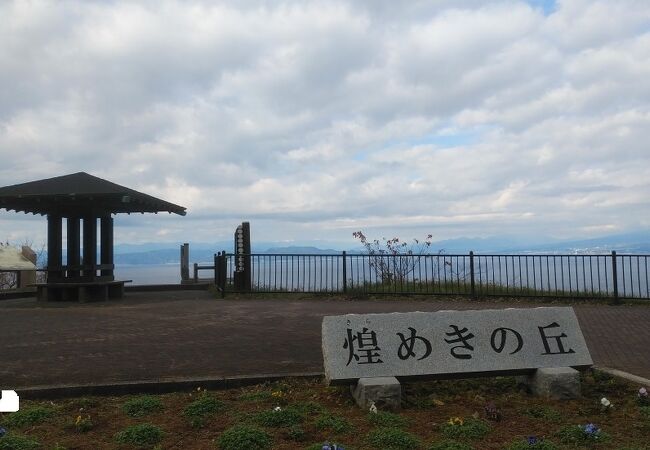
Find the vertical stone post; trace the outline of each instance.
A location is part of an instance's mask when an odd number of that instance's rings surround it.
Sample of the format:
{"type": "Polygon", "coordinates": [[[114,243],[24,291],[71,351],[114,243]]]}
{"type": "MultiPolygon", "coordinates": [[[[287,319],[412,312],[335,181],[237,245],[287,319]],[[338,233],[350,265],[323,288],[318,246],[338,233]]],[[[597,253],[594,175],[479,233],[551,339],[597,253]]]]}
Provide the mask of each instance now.
{"type": "Polygon", "coordinates": [[[250,226],[249,222],[243,222],[242,225],[244,241],[243,243],[244,255],[244,287],[243,285],[245,291],[251,291],[252,287],[252,274],[251,253],[250,230],[250,226]]]}
{"type": "Polygon", "coordinates": [[[181,275],[181,283],[188,282],[190,278],[189,271],[189,243],[185,243],[180,246],[180,261],[181,267],[180,265],[181,275]]]}

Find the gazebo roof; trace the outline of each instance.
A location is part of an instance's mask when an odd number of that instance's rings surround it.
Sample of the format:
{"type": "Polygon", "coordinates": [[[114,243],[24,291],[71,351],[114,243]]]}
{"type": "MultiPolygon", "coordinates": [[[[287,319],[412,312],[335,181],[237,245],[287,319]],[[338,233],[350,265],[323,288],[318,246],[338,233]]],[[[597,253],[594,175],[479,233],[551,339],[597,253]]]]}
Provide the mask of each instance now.
{"type": "Polygon", "coordinates": [[[166,212],[186,215],[186,208],[128,188],[94,176],[84,172],[79,172],[72,174],[8,186],[0,188],[0,209],[13,210],[36,214],[55,214],[70,215],[124,213],[166,212]]]}

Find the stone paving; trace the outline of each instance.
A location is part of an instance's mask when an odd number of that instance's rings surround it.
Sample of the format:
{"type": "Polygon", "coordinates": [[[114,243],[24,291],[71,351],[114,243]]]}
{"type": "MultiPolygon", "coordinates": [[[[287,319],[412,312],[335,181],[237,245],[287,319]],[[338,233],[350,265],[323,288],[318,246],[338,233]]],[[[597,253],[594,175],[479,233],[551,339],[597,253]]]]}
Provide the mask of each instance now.
{"type": "MultiPolygon", "coordinates": [[[[179,291],[175,292],[145,293],[129,292],[123,301],[91,304],[55,303],[40,305],[32,298],[0,301],[0,388],[11,389],[50,385],[77,385],[152,380],[225,377],[247,375],[322,372],[321,323],[323,316],[351,313],[425,311],[448,309],[476,309],[542,306],[540,302],[511,300],[503,302],[491,301],[448,300],[426,297],[385,300],[342,300],[325,297],[303,299],[290,295],[280,298],[255,299],[239,298],[216,299],[205,291],[179,291]]],[[[575,309],[595,364],[650,378],[650,305],[631,305],[613,306],[579,303],[575,309]]]]}

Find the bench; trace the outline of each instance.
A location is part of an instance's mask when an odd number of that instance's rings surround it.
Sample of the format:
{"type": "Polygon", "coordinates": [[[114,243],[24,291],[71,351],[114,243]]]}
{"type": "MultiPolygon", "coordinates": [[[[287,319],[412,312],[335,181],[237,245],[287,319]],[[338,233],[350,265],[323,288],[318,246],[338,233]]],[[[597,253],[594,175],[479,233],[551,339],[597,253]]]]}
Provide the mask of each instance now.
{"type": "Polygon", "coordinates": [[[133,280],[99,280],[97,281],[65,282],[60,282],[38,283],[31,286],[37,287],[37,301],[77,301],[82,302],[99,300],[106,301],[109,299],[119,299],[123,298],[124,292],[124,284],[133,280]]]}

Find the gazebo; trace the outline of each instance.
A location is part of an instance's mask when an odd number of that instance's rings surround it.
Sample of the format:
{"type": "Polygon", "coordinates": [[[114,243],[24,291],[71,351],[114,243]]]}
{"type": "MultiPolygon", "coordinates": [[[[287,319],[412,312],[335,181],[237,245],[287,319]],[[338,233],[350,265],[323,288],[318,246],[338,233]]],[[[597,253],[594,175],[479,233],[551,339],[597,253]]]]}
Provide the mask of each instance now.
{"type": "Polygon", "coordinates": [[[83,172],[8,186],[0,188],[0,209],[43,215],[48,215],[46,283],[37,284],[38,300],[75,300],[118,298],[122,297],[125,281],[117,281],[114,277],[113,234],[113,213],[152,213],[165,212],[186,215],[185,208],[91,175],[83,172]],[[66,222],[66,239],[67,263],[62,265],[63,241],[63,218],[66,222]],[[99,262],[97,253],[98,222],[100,243],[99,262]]]}

